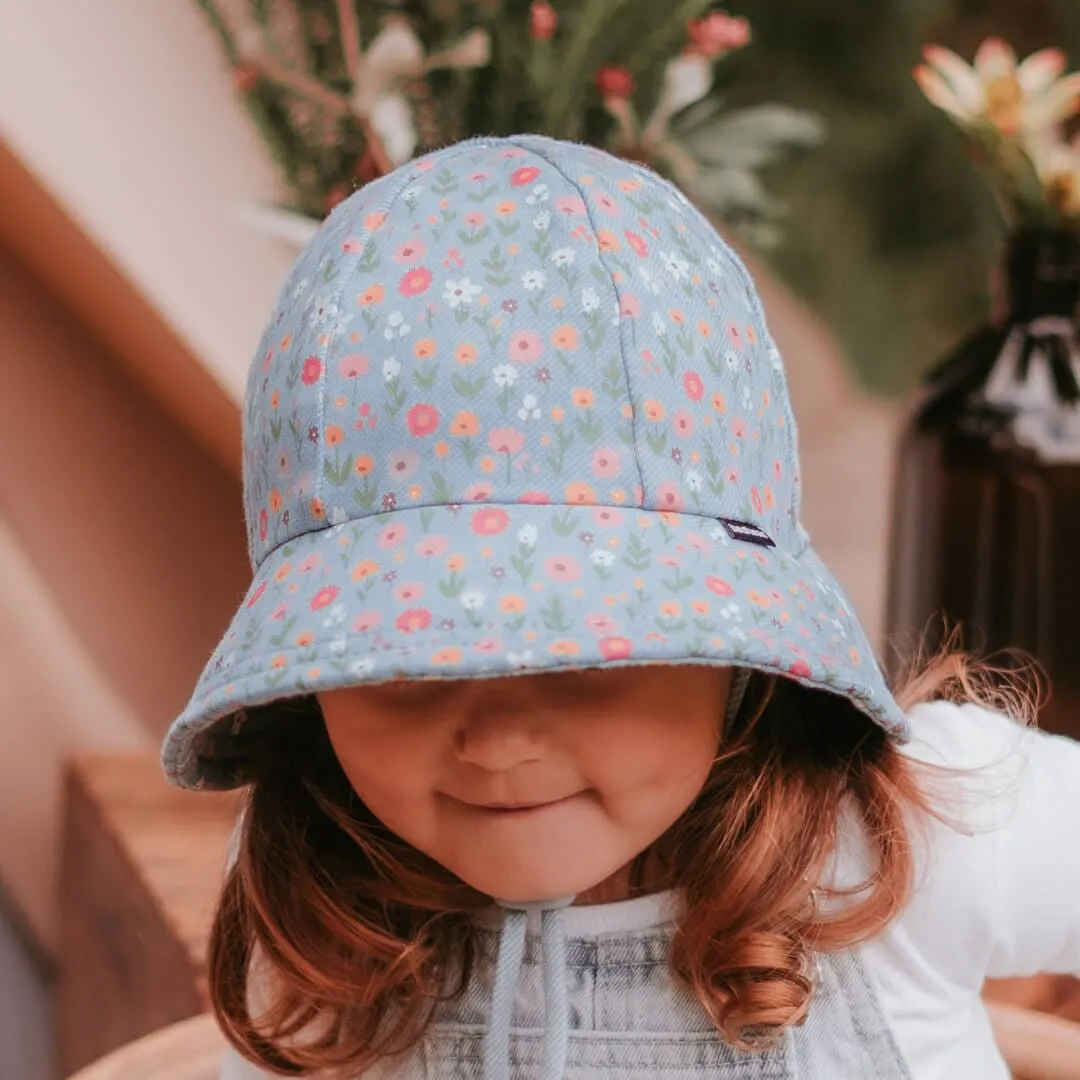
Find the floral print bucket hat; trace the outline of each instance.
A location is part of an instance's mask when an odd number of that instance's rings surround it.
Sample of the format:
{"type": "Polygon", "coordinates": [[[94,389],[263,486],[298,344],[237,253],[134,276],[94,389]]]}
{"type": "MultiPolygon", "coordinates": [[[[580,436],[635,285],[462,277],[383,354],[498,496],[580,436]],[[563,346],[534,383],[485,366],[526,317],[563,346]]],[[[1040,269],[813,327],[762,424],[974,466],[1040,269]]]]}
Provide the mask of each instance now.
{"type": "Polygon", "coordinates": [[[418,159],[358,191],[336,208],[298,260],[281,293],[250,372],[244,416],[244,488],[254,582],[163,748],[165,772],[180,787],[228,788],[245,782],[246,753],[261,723],[258,706],[276,699],[395,678],[455,678],[606,665],[701,663],[757,668],[843,695],[890,732],[903,738],[906,725],[848,601],[800,528],[796,436],[782,365],[748,274],[732,250],[677,189],[651,172],[590,147],[524,136],[468,141],[418,159]]]}

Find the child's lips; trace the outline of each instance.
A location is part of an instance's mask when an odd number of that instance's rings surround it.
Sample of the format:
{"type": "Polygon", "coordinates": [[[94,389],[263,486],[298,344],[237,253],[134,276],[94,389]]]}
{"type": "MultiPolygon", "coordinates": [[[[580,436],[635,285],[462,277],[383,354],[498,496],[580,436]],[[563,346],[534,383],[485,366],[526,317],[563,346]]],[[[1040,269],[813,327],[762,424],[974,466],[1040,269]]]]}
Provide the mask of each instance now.
{"type": "Polygon", "coordinates": [[[578,797],[579,793],[574,793],[570,795],[538,800],[516,801],[511,802],[497,801],[488,802],[451,798],[471,810],[484,812],[490,814],[503,816],[522,815],[554,807],[569,802],[578,797]]]}

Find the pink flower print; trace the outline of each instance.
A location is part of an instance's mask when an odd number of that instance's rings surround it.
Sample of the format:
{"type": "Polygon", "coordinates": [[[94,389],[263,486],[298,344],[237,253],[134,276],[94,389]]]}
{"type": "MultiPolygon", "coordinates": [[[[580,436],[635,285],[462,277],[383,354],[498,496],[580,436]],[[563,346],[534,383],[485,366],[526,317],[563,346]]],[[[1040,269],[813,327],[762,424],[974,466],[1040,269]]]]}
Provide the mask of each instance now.
{"type": "Polygon", "coordinates": [[[440,419],[440,414],[435,406],[428,404],[417,404],[410,409],[406,419],[409,432],[416,437],[424,437],[432,435],[437,429],[440,419]]]}
{"type": "Polygon", "coordinates": [[[488,445],[493,452],[510,456],[520,453],[525,444],[525,435],[519,430],[510,427],[492,428],[488,438],[488,445]]]}
{"type": "Polygon", "coordinates": [[[788,669],[793,676],[801,678],[808,678],[812,677],[812,672],[809,666],[805,661],[800,659],[791,664],[788,669]]]}
{"type": "Polygon", "coordinates": [[[416,265],[426,257],[426,245],[423,239],[417,237],[399,245],[395,251],[394,258],[397,263],[408,265],[416,265]]]}
{"type": "Polygon", "coordinates": [[[677,513],[683,510],[685,502],[681,489],[673,482],[667,481],[659,485],[656,496],[656,500],[660,510],[677,513]]]}
{"type": "Polygon", "coordinates": [[[261,598],[264,594],[267,588],[267,583],[263,581],[256,589],[246,603],[247,608],[252,608],[261,598]]]}
{"type": "Polygon", "coordinates": [[[779,459],[775,459],[773,463],[773,471],[774,479],[779,482],[783,477],[783,462],[779,459]]]}
{"type": "Polygon", "coordinates": [[[641,314],[641,306],[640,301],[636,295],[628,292],[620,297],[619,306],[620,315],[625,318],[638,318],[641,314]]]}
{"type": "Polygon", "coordinates": [[[742,347],[742,337],[739,328],[735,323],[732,322],[727,324],[726,330],[732,347],[737,349],[742,347]]]}
{"type": "Polygon", "coordinates": [[[582,576],[581,566],[577,560],[570,556],[553,556],[545,561],[545,571],[551,579],[558,582],[569,583],[579,581],[582,576]]]}
{"type": "Polygon", "coordinates": [[[489,175],[486,171],[478,171],[471,174],[469,178],[471,182],[481,183],[487,179],[489,175]]]}
{"type": "Polygon", "coordinates": [[[285,616],[288,610],[288,603],[281,603],[275,608],[270,617],[272,621],[281,621],[285,616]]]}
{"type": "Polygon", "coordinates": [[[526,186],[535,182],[541,174],[540,169],[534,166],[525,166],[515,170],[511,175],[510,180],[511,185],[517,187],[526,186]]]}
{"type": "Polygon", "coordinates": [[[519,496],[517,501],[522,504],[541,505],[549,505],[551,500],[549,494],[539,491],[526,491],[519,496]]]}
{"type": "Polygon", "coordinates": [[[298,567],[298,572],[302,574],[310,573],[319,568],[321,564],[321,556],[317,554],[313,554],[305,557],[300,563],[298,567]]]}
{"type": "Polygon", "coordinates": [[[476,210],[465,215],[464,221],[467,226],[473,229],[477,228],[484,224],[486,217],[482,211],[476,210]]]}
{"type": "Polygon", "coordinates": [[[374,610],[364,612],[357,616],[353,624],[353,630],[358,633],[364,633],[372,631],[378,627],[381,622],[381,612],[374,610]]]}
{"type": "Polygon", "coordinates": [[[384,528],[380,533],[378,540],[378,546],[383,549],[391,549],[399,546],[407,539],[408,533],[408,529],[404,524],[398,523],[391,523],[384,528]]]}
{"type": "Polygon", "coordinates": [[[760,515],[764,513],[764,508],[761,496],[759,490],[755,485],[751,489],[751,500],[756,513],[760,515]]]}
{"type": "Polygon", "coordinates": [[[441,556],[449,550],[449,538],[442,536],[427,537],[417,543],[415,550],[419,556],[428,558],[441,556]]]}
{"type": "Polygon", "coordinates": [[[338,587],[334,586],[326,586],[318,590],[313,596],[310,602],[310,610],[316,611],[328,606],[336,600],[340,591],[338,587]]]}
{"type": "Polygon", "coordinates": [[[556,211],[570,216],[581,216],[586,214],[587,210],[585,202],[580,196],[574,195],[561,195],[555,199],[554,204],[556,211]]]}
{"type": "Polygon", "coordinates": [[[424,585],[420,582],[409,582],[401,585],[395,590],[394,595],[399,602],[410,603],[420,600],[424,592],[424,585]]]}
{"type": "Polygon", "coordinates": [[[425,630],[430,626],[432,618],[430,611],[423,608],[411,608],[401,613],[395,621],[395,628],[402,633],[411,634],[425,630]]]}
{"type": "Polygon", "coordinates": [[[493,493],[493,487],[490,482],[482,481],[468,486],[465,490],[463,494],[464,501],[471,503],[484,502],[490,499],[493,493]]]}
{"type": "Polygon", "coordinates": [[[644,258],[648,256],[649,252],[649,247],[647,241],[637,233],[627,229],[624,234],[628,244],[633,251],[640,257],[644,258]]]}
{"type": "Polygon", "coordinates": [[[705,389],[703,381],[700,375],[691,371],[684,374],[683,381],[685,391],[689,399],[695,402],[701,401],[704,395],[705,389]]]}
{"type": "Polygon", "coordinates": [[[695,422],[691,414],[685,410],[677,410],[672,417],[672,423],[676,437],[682,439],[687,439],[694,433],[695,422]]]}
{"type": "Polygon", "coordinates": [[[713,549],[712,543],[705,537],[698,533],[688,533],[685,538],[687,545],[700,554],[710,554],[713,549]]]}
{"type": "Polygon", "coordinates": [[[353,379],[366,375],[369,370],[369,357],[357,354],[347,354],[338,364],[338,374],[345,379],[353,379]]]}
{"type": "Polygon", "coordinates": [[[350,236],[342,243],[342,251],[348,254],[360,254],[364,249],[364,241],[360,238],[350,236]]]}
{"type": "Polygon", "coordinates": [[[592,459],[592,469],[596,476],[607,479],[617,476],[621,469],[621,460],[616,450],[608,447],[600,447],[594,453],[592,459]]]}
{"type": "Polygon", "coordinates": [[[706,588],[718,596],[723,597],[731,597],[734,593],[734,589],[727,581],[721,578],[709,575],[705,579],[706,588]]]}
{"type": "Polygon", "coordinates": [[[306,385],[312,385],[318,381],[322,373],[322,362],[318,357],[312,356],[308,356],[304,361],[301,374],[301,381],[306,385]]]}
{"type": "Polygon", "coordinates": [[[259,515],[259,535],[261,542],[267,539],[269,527],[269,516],[267,510],[261,509],[259,515]]]}
{"type": "Polygon", "coordinates": [[[473,532],[482,536],[493,536],[501,534],[509,527],[510,518],[507,512],[501,508],[489,507],[476,511],[472,516],[470,524],[473,532]]]}
{"type": "Polygon", "coordinates": [[[681,561],[677,555],[662,555],[657,557],[657,563],[662,566],[676,569],[680,567],[681,561]]]}
{"type": "Polygon", "coordinates": [[[443,260],[443,264],[444,268],[462,267],[466,263],[457,248],[451,248],[443,260]]]}
{"type": "Polygon", "coordinates": [[[401,450],[389,453],[387,457],[387,466],[390,476],[397,480],[402,481],[410,479],[418,471],[420,464],[420,455],[413,451],[401,450]]]}
{"type": "Polygon", "coordinates": [[[603,635],[609,635],[614,633],[618,628],[617,622],[609,615],[605,613],[594,613],[586,616],[585,621],[585,626],[592,632],[603,635]]]}
{"type": "Polygon", "coordinates": [[[597,494],[591,486],[581,481],[576,481],[567,485],[564,490],[564,498],[569,505],[592,505],[598,502],[597,494]]]}
{"type": "Polygon", "coordinates": [[[520,331],[511,335],[509,342],[509,355],[512,360],[524,364],[533,363],[542,355],[544,347],[542,338],[536,333],[532,331],[520,331]]]}
{"type": "Polygon", "coordinates": [[[733,436],[738,439],[742,439],[746,436],[747,428],[746,421],[739,417],[733,417],[731,421],[731,428],[733,436]]]}
{"type": "Polygon", "coordinates": [[[399,284],[399,291],[403,297],[414,297],[422,295],[430,288],[433,276],[430,270],[425,267],[417,267],[407,271],[401,278],[399,284]]]}
{"type": "Polygon", "coordinates": [[[484,639],[473,644],[473,650],[478,653],[485,654],[493,654],[502,650],[502,645],[500,641],[496,639],[484,639]]]}
{"type": "Polygon", "coordinates": [[[623,524],[625,515],[619,510],[607,507],[594,507],[592,511],[592,517],[595,524],[601,527],[610,528],[618,527],[623,524]]]}
{"type": "Polygon", "coordinates": [[[593,200],[597,208],[602,212],[610,216],[617,216],[621,213],[618,203],[608,194],[602,192],[598,192],[593,196],[593,200]]]}
{"type": "Polygon", "coordinates": [[[725,482],[728,484],[734,485],[739,483],[740,476],[739,471],[735,468],[729,468],[725,475],[725,482]]]}
{"type": "Polygon", "coordinates": [[[630,659],[632,652],[632,643],[629,638],[617,636],[601,638],[598,644],[601,655],[607,660],[621,660],[630,659]]]}

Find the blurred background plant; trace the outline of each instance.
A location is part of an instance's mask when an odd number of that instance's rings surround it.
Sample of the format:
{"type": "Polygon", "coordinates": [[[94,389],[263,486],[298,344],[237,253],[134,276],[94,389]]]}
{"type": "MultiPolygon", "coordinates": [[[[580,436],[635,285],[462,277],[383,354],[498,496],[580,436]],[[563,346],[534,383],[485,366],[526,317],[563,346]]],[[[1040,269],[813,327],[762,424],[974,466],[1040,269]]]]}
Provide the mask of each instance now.
{"type": "MultiPolygon", "coordinates": [[[[854,0],[731,0],[721,9],[705,0],[308,0],[197,0],[219,35],[239,89],[283,173],[290,217],[275,209],[259,222],[299,241],[337,199],[416,151],[473,134],[505,134],[529,130],[591,142],[643,160],[669,175],[743,243],[761,250],[771,266],[835,332],[859,384],[889,396],[908,391],[947,348],[986,316],[990,273],[1007,227],[1000,185],[988,185],[968,141],[925,98],[912,76],[928,42],[968,58],[988,36],[1007,40],[1020,56],[1051,46],[1080,57],[1080,5],[1074,0],[854,0]]],[[[1065,171],[1061,146],[1042,168],[1065,171]]]]}

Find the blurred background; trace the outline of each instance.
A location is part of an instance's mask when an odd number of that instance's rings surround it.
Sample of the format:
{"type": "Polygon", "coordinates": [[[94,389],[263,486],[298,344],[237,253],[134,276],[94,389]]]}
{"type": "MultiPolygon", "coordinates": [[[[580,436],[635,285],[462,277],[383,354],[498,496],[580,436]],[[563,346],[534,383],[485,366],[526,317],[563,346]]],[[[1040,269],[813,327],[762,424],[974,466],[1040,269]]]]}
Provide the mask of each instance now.
{"type": "Polygon", "coordinates": [[[892,500],[898,442],[921,376],[990,312],[990,284],[1006,229],[991,191],[950,122],[911,79],[924,43],[941,43],[969,60],[986,36],[1002,36],[1022,55],[1052,45],[1080,60],[1080,5],[1068,0],[766,0],[724,5],[582,0],[360,0],[351,7],[366,47],[388,26],[407,25],[413,40],[387,38],[362,91],[351,74],[338,0],[0,0],[0,1080],[54,1080],[148,1030],[199,1011],[205,918],[232,803],[216,802],[199,817],[161,787],[152,756],[243,592],[248,575],[240,494],[239,409],[247,366],[277,289],[313,219],[381,168],[447,136],[531,128],[601,142],[666,168],[712,211],[750,260],[786,362],[801,433],[807,526],[879,645],[886,645],[892,500]],[[722,40],[687,39],[687,25],[723,11],[722,40]],[[525,66],[535,90],[507,104],[504,78],[525,66]],[[709,60],[709,82],[700,96],[664,79],[698,71],[709,60]],[[578,41],[577,66],[544,64],[578,41]],[[586,10],[604,30],[580,31],[586,10]],[[666,65],[682,55],[694,61],[673,74],[666,65]],[[670,146],[690,148],[689,165],[670,146]]]}

